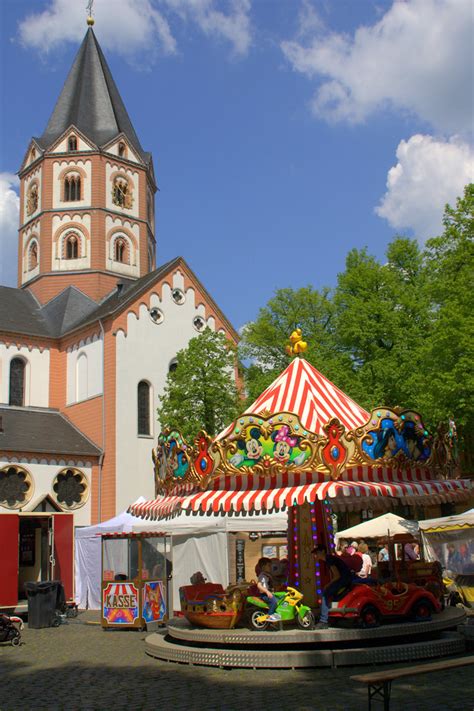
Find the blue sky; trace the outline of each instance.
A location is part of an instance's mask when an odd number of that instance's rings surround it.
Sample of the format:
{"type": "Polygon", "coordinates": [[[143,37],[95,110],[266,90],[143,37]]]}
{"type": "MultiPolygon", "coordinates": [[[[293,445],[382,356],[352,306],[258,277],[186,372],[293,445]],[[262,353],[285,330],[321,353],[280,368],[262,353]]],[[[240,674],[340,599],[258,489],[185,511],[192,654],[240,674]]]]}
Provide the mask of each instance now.
{"type": "MultiPolygon", "coordinates": [[[[158,265],[181,253],[237,328],[253,318],[278,287],[334,285],[350,248],[365,246],[380,259],[394,234],[408,234],[422,241],[440,231],[444,203],[453,202],[473,175],[472,122],[472,17],[470,0],[409,0],[395,3],[360,0],[94,0],[95,31],[143,147],[153,153],[158,184],[157,217],[158,265]]],[[[86,29],[86,0],[1,0],[0,283],[15,286],[17,203],[15,176],[31,136],[42,134],[86,29]]]]}

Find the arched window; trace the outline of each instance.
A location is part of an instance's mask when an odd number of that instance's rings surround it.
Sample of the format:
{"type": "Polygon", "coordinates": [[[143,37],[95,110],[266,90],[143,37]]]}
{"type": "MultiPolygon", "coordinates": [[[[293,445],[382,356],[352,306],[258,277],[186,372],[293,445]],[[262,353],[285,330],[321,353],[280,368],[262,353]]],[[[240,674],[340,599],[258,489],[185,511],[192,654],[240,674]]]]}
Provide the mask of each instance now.
{"type": "Polygon", "coordinates": [[[75,233],[71,233],[66,236],[65,245],[65,259],[77,259],[79,256],[79,239],[75,233]]]}
{"type": "Polygon", "coordinates": [[[25,372],[26,366],[25,361],[21,358],[13,358],[10,362],[9,396],[9,405],[20,406],[20,407],[24,406],[25,394],[25,372]]]}
{"type": "Polygon", "coordinates": [[[81,401],[87,399],[88,395],[88,368],[87,355],[84,353],[80,353],[77,359],[76,366],[76,400],[81,401]]]}
{"type": "Polygon", "coordinates": [[[114,204],[120,207],[130,209],[132,206],[133,200],[129,183],[126,178],[119,176],[114,179],[112,190],[112,200],[114,204]]]}
{"type": "Polygon", "coordinates": [[[30,245],[28,252],[28,270],[30,271],[34,269],[38,264],[38,245],[36,241],[33,241],[30,245]]]}
{"type": "Polygon", "coordinates": [[[119,238],[115,241],[114,248],[114,261],[122,263],[128,263],[127,254],[127,244],[123,238],[119,238]]]}
{"type": "Polygon", "coordinates": [[[81,199],[81,177],[76,174],[68,174],[64,180],[64,201],[77,201],[81,199]]]}
{"type": "Polygon", "coordinates": [[[27,215],[31,215],[37,210],[38,206],[38,187],[37,183],[32,183],[29,187],[27,193],[26,203],[26,207],[27,215]]]}
{"type": "Polygon", "coordinates": [[[32,147],[30,156],[32,161],[35,160],[36,156],[36,149],[33,147],[32,147]]]}
{"type": "Polygon", "coordinates": [[[150,435],[150,387],[149,383],[145,381],[141,381],[138,385],[137,392],[138,400],[137,413],[138,435],[150,435]]]}
{"type": "Polygon", "coordinates": [[[68,151],[72,152],[77,151],[77,137],[73,135],[71,135],[68,139],[68,151]]]}
{"type": "Polygon", "coordinates": [[[118,146],[118,153],[119,157],[126,157],[126,145],[122,142],[120,142],[118,146]]]}

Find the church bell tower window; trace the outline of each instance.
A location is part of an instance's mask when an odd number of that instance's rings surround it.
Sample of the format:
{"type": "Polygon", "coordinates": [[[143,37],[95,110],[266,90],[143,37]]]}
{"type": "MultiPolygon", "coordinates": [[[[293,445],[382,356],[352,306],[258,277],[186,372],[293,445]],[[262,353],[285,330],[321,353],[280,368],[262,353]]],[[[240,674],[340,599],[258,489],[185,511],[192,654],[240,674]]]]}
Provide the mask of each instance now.
{"type": "Polygon", "coordinates": [[[32,215],[38,208],[38,187],[37,183],[32,183],[29,187],[27,193],[26,207],[26,211],[28,216],[32,215]]]}
{"type": "Polygon", "coordinates": [[[73,135],[68,138],[68,150],[69,152],[73,152],[77,151],[77,137],[73,135]]]}
{"type": "Polygon", "coordinates": [[[127,254],[127,246],[125,240],[121,238],[116,240],[114,247],[114,261],[122,263],[128,263],[127,254]]]}
{"type": "Polygon", "coordinates": [[[77,235],[73,234],[69,234],[66,238],[65,247],[65,259],[77,259],[79,256],[79,241],[77,235]]]}
{"type": "Polygon", "coordinates": [[[114,181],[112,191],[112,200],[114,204],[122,208],[130,209],[133,203],[133,199],[129,183],[124,177],[117,177],[114,181]]]}
{"type": "Polygon", "coordinates": [[[118,146],[118,153],[119,157],[126,158],[126,145],[122,142],[120,142],[118,146]]]}
{"type": "Polygon", "coordinates": [[[28,252],[28,270],[30,271],[34,269],[38,264],[38,245],[36,241],[31,243],[28,252]]]}
{"type": "Polygon", "coordinates": [[[76,201],[81,200],[81,176],[74,174],[69,174],[64,180],[64,201],[76,201]]]}

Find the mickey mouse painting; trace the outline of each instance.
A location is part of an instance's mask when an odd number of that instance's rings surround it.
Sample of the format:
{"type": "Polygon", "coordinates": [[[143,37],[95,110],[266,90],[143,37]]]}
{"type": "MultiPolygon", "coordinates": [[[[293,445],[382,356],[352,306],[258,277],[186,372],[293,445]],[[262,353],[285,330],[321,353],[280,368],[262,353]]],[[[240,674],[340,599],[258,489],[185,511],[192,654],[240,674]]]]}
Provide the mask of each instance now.
{"type": "Polygon", "coordinates": [[[241,452],[238,452],[230,458],[230,462],[235,466],[241,466],[242,464],[251,465],[259,461],[263,455],[263,446],[260,440],[261,433],[258,427],[254,427],[249,430],[250,439],[237,439],[237,446],[241,452]]]}

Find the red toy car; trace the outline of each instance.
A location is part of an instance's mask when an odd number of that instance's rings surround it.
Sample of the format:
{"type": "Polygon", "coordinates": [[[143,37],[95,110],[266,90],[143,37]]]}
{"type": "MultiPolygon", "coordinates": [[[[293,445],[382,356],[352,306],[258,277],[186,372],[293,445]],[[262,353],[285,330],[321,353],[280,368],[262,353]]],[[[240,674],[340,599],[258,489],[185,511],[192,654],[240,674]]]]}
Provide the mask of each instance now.
{"type": "Polygon", "coordinates": [[[338,601],[333,601],[330,610],[330,621],[345,619],[358,620],[363,627],[375,627],[385,620],[403,617],[417,621],[429,621],[433,612],[441,612],[441,605],[431,592],[417,585],[400,582],[387,582],[379,585],[373,585],[357,584],[338,601]]]}

